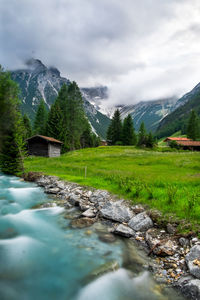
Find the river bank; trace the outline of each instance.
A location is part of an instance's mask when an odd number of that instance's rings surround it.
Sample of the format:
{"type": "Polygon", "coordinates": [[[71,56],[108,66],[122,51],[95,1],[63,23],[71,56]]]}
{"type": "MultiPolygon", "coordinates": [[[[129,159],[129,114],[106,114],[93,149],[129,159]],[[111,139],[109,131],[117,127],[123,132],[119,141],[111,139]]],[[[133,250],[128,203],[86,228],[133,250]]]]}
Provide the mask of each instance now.
{"type": "Polygon", "coordinates": [[[166,228],[162,228],[156,221],[160,216],[158,211],[152,210],[146,210],[143,206],[139,205],[131,206],[127,201],[119,199],[103,190],[88,189],[77,184],[58,180],[58,178],[53,176],[46,176],[29,173],[26,179],[37,183],[37,185],[44,188],[45,192],[56,197],[53,201],[41,206],[49,206],[58,205],[66,208],[66,218],[70,218],[68,209],[75,207],[79,208],[79,213],[72,219],[70,224],[72,228],[82,228],[89,227],[99,220],[103,220],[108,225],[108,232],[101,237],[104,241],[112,243],[115,235],[119,235],[133,241],[137,242],[138,246],[143,248],[151,259],[147,267],[153,274],[157,282],[169,285],[175,287],[181,291],[184,296],[191,299],[199,299],[200,295],[200,242],[196,236],[184,237],[176,234],[176,224],[167,224],[166,228]]]}

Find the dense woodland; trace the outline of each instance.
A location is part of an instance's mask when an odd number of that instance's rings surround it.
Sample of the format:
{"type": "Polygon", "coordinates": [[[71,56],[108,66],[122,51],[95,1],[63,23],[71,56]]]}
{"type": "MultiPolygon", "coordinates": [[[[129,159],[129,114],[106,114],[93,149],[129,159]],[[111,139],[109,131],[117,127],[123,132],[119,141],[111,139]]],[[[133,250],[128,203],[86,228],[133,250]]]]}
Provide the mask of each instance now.
{"type": "Polygon", "coordinates": [[[94,147],[99,145],[99,138],[93,133],[90,125],[88,120],[85,115],[83,107],[83,102],[81,94],[79,88],[75,82],[73,82],[68,85],[64,84],[60,90],[55,102],[51,107],[48,113],[44,102],[42,99],[38,107],[35,117],[33,129],[33,134],[46,135],[62,141],[64,143],[63,145],[62,152],[88,147],[94,147]]]}
{"type": "Polygon", "coordinates": [[[49,112],[48,112],[43,100],[41,100],[36,113],[33,127],[27,115],[22,115],[20,111],[19,90],[17,84],[11,80],[9,73],[4,71],[0,66],[0,108],[1,112],[0,125],[0,167],[3,172],[9,174],[17,174],[24,171],[23,168],[23,161],[26,154],[26,139],[35,134],[51,136],[62,141],[63,145],[62,152],[88,147],[94,147],[99,145],[100,139],[93,133],[89,122],[84,113],[82,97],[79,88],[75,82],[70,83],[68,86],[64,84],[61,89],[55,102],[52,106],[49,112]]]}
{"type": "MultiPolygon", "coordinates": [[[[188,123],[190,119],[192,110],[193,111],[195,111],[197,119],[198,119],[198,127],[200,128],[200,120],[199,122],[200,114],[200,95],[198,94],[194,94],[185,104],[179,107],[174,111],[164,118],[160,123],[156,132],[156,135],[158,139],[164,137],[170,136],[176,132],[180,130],[182,134],[187,134],[188,128],[188,123]]],[[[198,135],[200,136],[200,130],[198,135]]]]}
{"type": "Polygon", "coordinates": [[[147,134],[145,127],[144,122],[142,122],[137,135],[135,132],[134,126],[132,118],[130,114],[122,121],[120,117],[120,113],[119,110],[116,110],[107,131],[107,140],[110,145],[136,145],[140,147],[146,147],[153,148],[156,142],[153,137],[151,132],[147,134]]]}

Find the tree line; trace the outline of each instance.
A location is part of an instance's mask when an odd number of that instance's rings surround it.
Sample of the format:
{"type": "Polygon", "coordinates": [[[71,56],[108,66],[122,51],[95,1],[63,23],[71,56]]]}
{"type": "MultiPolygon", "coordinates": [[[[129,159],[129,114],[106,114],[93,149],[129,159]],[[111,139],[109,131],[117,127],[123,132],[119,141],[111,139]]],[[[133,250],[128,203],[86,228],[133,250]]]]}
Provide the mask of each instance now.
{"type": "Polygon", "coordinates": [[[139,129],[138,134],[136,134],[132,118],[130,114],[122,121],[120,115],[120,111],[117,109],[114,114],[109,127],[108,126],[107,135],[107,140],[110,145],[136,145],[140,147],[146,147],[153,148],[156,142],[155,141],[151,132],[147,133],[146,129],[145,128],[144,122],[142,122],[139,129]]]}
{"type": "Polygon", "coordinates": [[[44,101],[42,99],[39,105],[36,113],[34,122],[33,127],[33,134],[46,135],[54,138],[59,140],[63,142],[62,152],[88,147],[94,147],[99,145],[100,139],[93,133],[89,122],[84,112],[82,96],[80,90],[78,86],[74,81],[67,86],[65,83],[60,90],[58,96],[48,112],[44,101]]]}
{"type": "Polygon", "coordinates": [[[200,139],[200,120],[195,110],[191,110],[187,126],[187,137],[195,141],[200,139]]]}

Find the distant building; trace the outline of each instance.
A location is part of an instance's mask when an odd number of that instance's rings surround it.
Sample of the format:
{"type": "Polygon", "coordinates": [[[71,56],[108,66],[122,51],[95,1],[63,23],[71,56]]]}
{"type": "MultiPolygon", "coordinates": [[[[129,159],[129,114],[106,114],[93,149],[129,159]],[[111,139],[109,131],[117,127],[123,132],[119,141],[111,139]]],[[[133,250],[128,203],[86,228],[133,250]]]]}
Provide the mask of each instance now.
{"type": "Polygon", "coordinates": [[[101,140],[100,143],[101,146],[107,146],[108,144],[106,140],[101,140]]]}
{"type": "Polygon", "coordinates": [[[171,141],[176,141],[174,142],[183,141],[191,141],[191,139],[180,137],[168,137],[162,142],[166,142],[169,147],[171,141]]]}
{"type": "Polygon", "coordinates": [[[28,139],[27,138],[28,148],[28,154],[31,155],[37,156],[52,157],[56,157],[60,156],[61,150],[62,142],[53,138],[40,135],[36,135],[32,137],[28,139]]]}
{"type": "Polygon", "coordinates": [[[181,146],[181,148],[185,150],[200,151],[200,141],[196,141],[190,140],[188,141],[177,141],[177,144],[181,146]]]}
{"type": "Polygon", "coordinates": [[[171,141],[175,141],[181,148],[185,150],[200,151],[200,141],[194,141],[190,139],[186,138],[176,137],[169,137],[164,140],[164,143],[165,141],[168,145],[169,146],[171,141]]]}

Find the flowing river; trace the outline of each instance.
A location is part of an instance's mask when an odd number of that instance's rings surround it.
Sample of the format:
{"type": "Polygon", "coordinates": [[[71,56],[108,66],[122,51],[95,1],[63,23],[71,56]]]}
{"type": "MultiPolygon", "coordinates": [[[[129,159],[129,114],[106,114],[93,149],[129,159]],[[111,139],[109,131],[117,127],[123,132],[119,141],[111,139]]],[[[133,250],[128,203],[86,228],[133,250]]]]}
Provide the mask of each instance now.
{"type": "Polygon", "coordinates": [[[69,227],[70,220],[64,217],[64,209],[59,207],[34,209],[30,209],[42,202],[48,202],[49,198],[42,189],[31,183],[23,182],[18,177],[0,175],[0,300],[103,300],[151,300],[184,299],[175,295],[173,291],[166,289],[162,290],[153,280],[147,271],[142,270],[137,274],[122,268],[124,256],[125,246],[123,239],[118,239],[111,244],[100,241],[98,237],[98,230],[101,224],[95,224],[88,229],[73,229],[69,227]],[[94,270],[111,261],[117,261],[120,266],[119,270],[105,274],[98,278],[91,279],[91,275],[94,270]]]}

